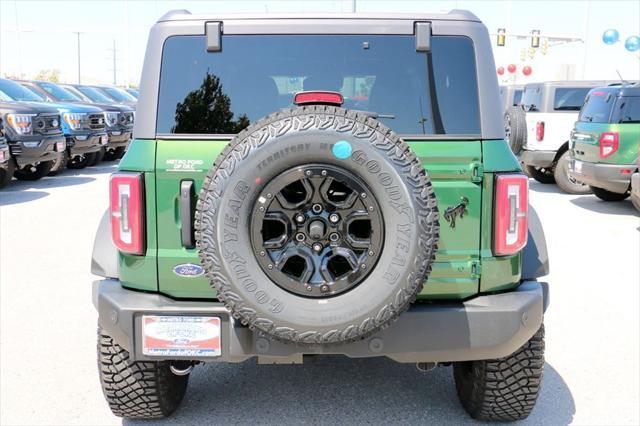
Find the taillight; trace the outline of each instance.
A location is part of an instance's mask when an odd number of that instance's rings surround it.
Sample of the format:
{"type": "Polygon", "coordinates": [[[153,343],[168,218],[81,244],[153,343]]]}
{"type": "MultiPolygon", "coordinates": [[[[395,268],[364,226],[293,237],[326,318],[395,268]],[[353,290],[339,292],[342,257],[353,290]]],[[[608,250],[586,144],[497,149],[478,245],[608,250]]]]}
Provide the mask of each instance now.
{"type": "Polygon", "coordinates": [[[498,174],[496,179],[494,205],[494,254],[498,256],[514,254],[521,250],[527,244],[528,230],[528,178],[522,174],[498,174]]]}
{"type": "Polygon", "coordinates": [[[545,123],[541,121],[540,121],[536,123],[536,139],[537,141],[541,141],[544,139],[545,127],[545,123]]]}
{"type": "Polygon", "coordinates": [[[610,156],[618,150],[619,144],[619,136],[618,132],[604,132],[600,134],[599,145],[599,155],[602,159],[610,156]]]}
{"type": "Polygon", "coordinates": [[[340,106],[344,103],[344,99],[342,95],[338,92],[322,91],[308,91],[306,92],[299,92],[295,94],[294,99],[294,104],[298,105],[313,104],[328,104],[333,105],[340,106]]]}
{"type": "Polygon", "coordinates": [[[110,216],[112,239],[117,248],[122,252],[141,255],[145,253],[144,212],[144,185],[142,173],[122,172],[112,174],[110,181],[110,216]]]}

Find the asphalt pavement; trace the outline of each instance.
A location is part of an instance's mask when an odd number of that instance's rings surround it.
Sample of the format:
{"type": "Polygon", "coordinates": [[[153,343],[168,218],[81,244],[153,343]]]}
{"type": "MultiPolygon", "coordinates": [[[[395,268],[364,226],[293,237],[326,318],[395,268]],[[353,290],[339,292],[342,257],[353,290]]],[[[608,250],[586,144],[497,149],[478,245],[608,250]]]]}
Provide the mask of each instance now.
{"type": "MultiPolygon", "coordinates": [[[[183,405],[168,419],[154,422],[124,421],[112,415],[104,401],[97,376],[96,351],[96,313],[91,303],[90,259],[95,229],[107,205],[108,175],[116,169],[114,163],[66,173],[34,182],[16,182],[0,193],[0,425],[63,425],[296,424],[457,424],[472,423],[457,401],[451,369],[444,366],[423,374],[412,365],[398,364],[386,359],[351,359],[336,356],[311,358],[302,365],[258,365],[254,360],[239,364],[212,364],[195,367],[183,405]]],[[[592,196],[572,196],[561,193],[555,185],[542,185],[532,181],[530,198],[545,227],[551,263],[550,285],[551,304],[546,316],[546,361],[543,388],[533,414],[522,424],[640,425],[640,219],[630,202],[604,203],[592,196]]]]}

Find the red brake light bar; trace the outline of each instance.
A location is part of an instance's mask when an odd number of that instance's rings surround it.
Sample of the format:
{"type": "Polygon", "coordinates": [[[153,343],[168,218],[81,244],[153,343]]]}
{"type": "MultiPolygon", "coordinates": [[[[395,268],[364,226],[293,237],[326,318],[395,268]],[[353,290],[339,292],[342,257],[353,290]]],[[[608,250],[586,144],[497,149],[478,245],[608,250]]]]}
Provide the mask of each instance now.
{"type": "Polygon", "coordinates": [[[110,217],[112,238],[114,243],[119,250],[126,253],[141,255],[145,253],[144,210],[144,188],[143,177],[142,173],[119,172],[112,175],[110,181],[110,217]]]}
{"type": "Polygon", "coordinates": [[[299,92],[295,94],[294,99],[294,104],[298,105],[319,104],[331,105],[340,106],[344,103],[344,99],[342,95],[338,92],[324,91],[309,91],[305,92],[299,92]]]}

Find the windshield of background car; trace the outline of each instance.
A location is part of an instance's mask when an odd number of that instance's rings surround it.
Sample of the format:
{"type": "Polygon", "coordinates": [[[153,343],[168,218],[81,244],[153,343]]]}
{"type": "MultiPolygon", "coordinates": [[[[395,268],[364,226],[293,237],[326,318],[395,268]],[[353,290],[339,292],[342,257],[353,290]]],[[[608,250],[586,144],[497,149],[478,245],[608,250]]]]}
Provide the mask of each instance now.
{"type": "Polygon", "coordinates": [[[579,121],[599,123],[608,123],[613,105],[615,101],[615,96],[611,91],[603,90],[597,90],[597,89],[590,92],[581,110],[579,117],[579,121]]]}
{"type": "Polygon", "coordinates": [[[133,96],[120,89],[107,87],[100,88],[110,97],[119,102],[134,102],[137,100],[133,96]]]}
{"type": "Polygon", "coordinates": [[[556,88],[554,96],[554,110],[559,111],[580,111],[585,99],[591,88],[586,88],[582,87],[580,88],[556,88]]]}
{"type": "Polygon", "coordinates": [[[77,96],[69,91],[55,84],[51,83],[47,83],[43,82],[44,83],[37,83],[39,86],[41,88],[54,97],[58,100],[63,101],[82,101],[82,99],[77,96]]]}
{"type": "Polygon", "coordinates": [[[540,111],[542,96],[542,86],[529,86],[524,89],[522,97],[521,102],[525,110],[529,112],[538,112],[540,111]]]}
{"type": "Polygon", "coordinates": [[[612,114],[611,121],[613,123],[640,123],[640,96],[626,97],[627,96],[617,98],[612,114]]]}
{"type": "Polygon", "coordinates": [[[94,88],[86,86],[78,86],[77,89],[94,102],[99,103],[112,103],[113,100],[104,95],[94,88]]]}
{"type": "Polygon", "coordinates": [[[6,97],[14,101],[42,102],[44,99],[30,90],[15,82],[10,80],[0,79],[0,90],[4,95],[6,97]]]}
{"type": "Polygon", "coordinates": [[[415,52],[415,37],[396,35],[276,35],[265,36],[244,35],[224,35],[222,52],[207,53],[205,36],[175,36],[167,39],[163,49],[157,118],[157,133],[200,134],[231,134],[236,133],[267,114],[292,106],[295,93],[310,90],[339,91],[345,99],[344,108],[374,112],[380,115],[379,119],[400,134],[445,134],[480,135],[480,118],[474,47],[471,39],[460,36],[433,36],[430,53],[415,52]]]}

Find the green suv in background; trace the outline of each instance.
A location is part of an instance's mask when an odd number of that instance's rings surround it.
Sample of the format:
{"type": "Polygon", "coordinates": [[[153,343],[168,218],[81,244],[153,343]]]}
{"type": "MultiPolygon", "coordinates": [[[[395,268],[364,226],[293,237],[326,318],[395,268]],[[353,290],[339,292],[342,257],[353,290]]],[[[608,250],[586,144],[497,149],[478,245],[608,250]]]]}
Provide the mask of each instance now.
{"type": "Polygon", "coordinates": [[[630,196],[632,176],[638,169],[637,163],[639,154],[640,136],[640,86],[636,83],[628,84],[595,88],[590,91],[583,106],[571,136],[571,153],[572,157],[570,173],[576,180],[590,186],[594,194],[599,198],[606,201],[621,201],[630,196]]]}
{"type": "MultiPolygon", "coordinates": [[[[104,278],[93,282],[93,301],[99,314],[98,355],[100,381],[111,411],[121,417],[154,418],[170,415],[184,397],[190,372],[198,363],[239,363],[255,357],[260,364],[303,363],[307,355],[342,354],[353,358],[387,357],[401,363],[415,363],[422,372],[438,366],[451,367],[460,402],[472,417],[488,420],[518,420],[530,415],[541,385],[544,362],[544,312],[548,303],[548,284],[537,280],[548,273],[547,251],[541,224],[528,202],[528,180],[504,139],[502,112],[489,33],[476,16],[465,11],[428,15],[195,15],[178,10],[162,17],[151,29],[142,73],[134,136],[130,148],[110,180],[110,206],[97,229],[91,272],[104,278]]],[[[215,391],[225,399],[223,382],[215,391]]]]}

